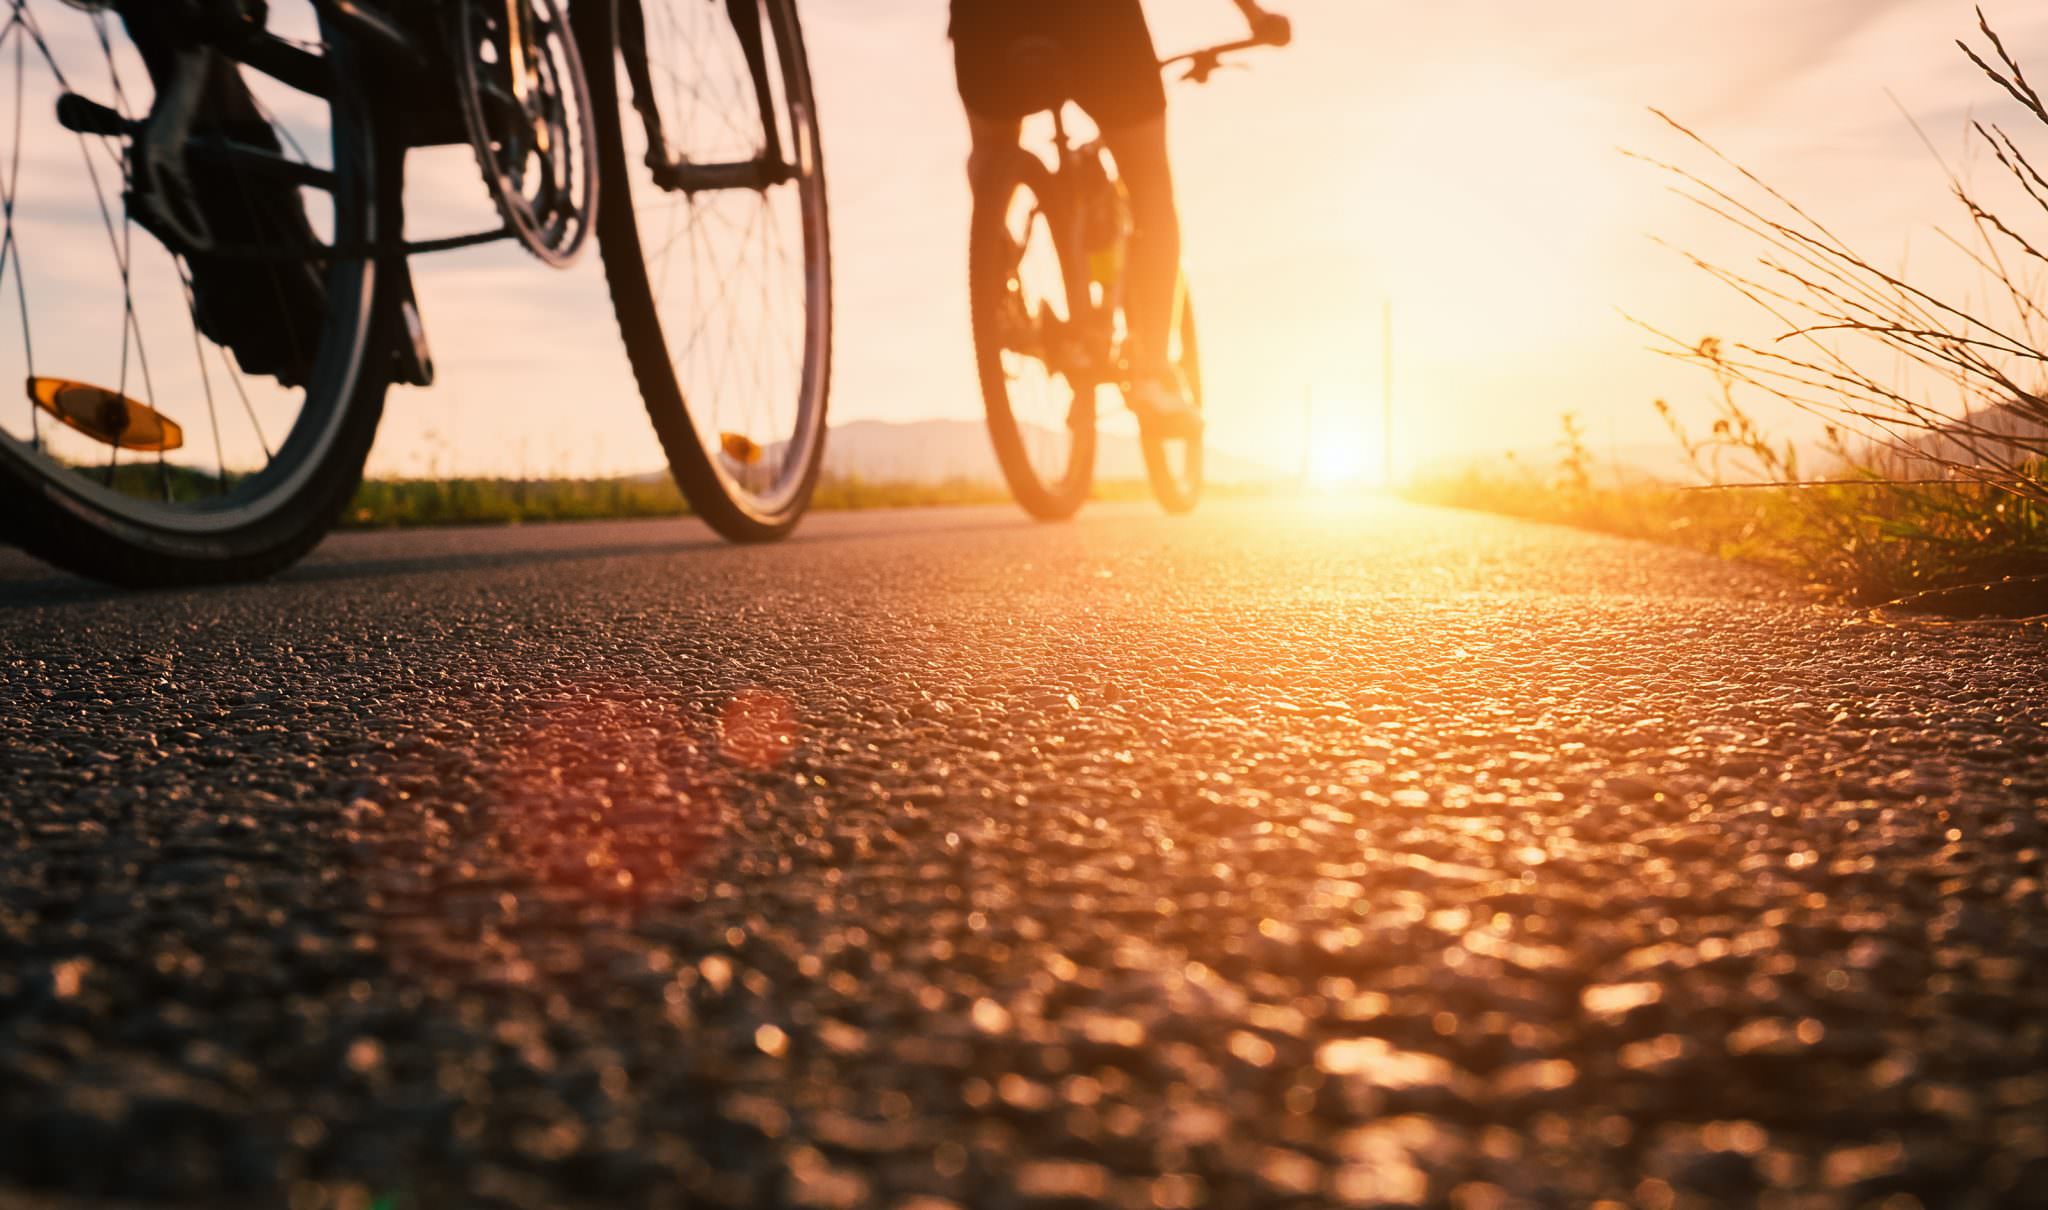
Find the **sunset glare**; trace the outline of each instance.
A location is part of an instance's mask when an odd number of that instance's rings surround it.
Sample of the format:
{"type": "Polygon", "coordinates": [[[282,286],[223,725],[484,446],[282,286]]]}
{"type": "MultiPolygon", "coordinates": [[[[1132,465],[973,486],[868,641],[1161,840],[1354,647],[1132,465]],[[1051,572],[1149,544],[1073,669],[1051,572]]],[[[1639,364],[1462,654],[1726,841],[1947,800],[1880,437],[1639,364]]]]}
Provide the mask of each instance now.
{"type": "MultiPolygon", "coordinates": [[[[1978,96],[1978,116],[2000,117],[1999,97],[1979,97],[1948,40],[1972,24],[1969,4],[1733,3],[1702,13],[1669,0],[1622,10],[1597,4],[1370,6],[1340,0],[1300,0],[1294,45],[1168,95],[1189,273],[1201,317],[1214,446],[1289,475],[1297,468],[1299,432],[1265,423],[1258,400],[1298,396],[1305,385],[1369,396],[1377,390],[1379,309],[1390,298],[1399,309],[1404,467],[1466,452],[1548,449],[1561,411],[1575,410],[1626,448],[1665,440],[1649,400],[1667,396],[1682,413],[1708,406],[1699,382],[1655,354],[1622,313],[1647,315],[1683,335],[1760,333],[1768,324],[1650,238],[1711,252],[1718,229],[1623,149],[1676,156],[1675,137],[1647,111],[1656,105],[1689,122],[1794,196],[1891,252],[1931,266],[1949,203],[1938,169],[1898,107],[1915,117],[1944,154],[1961,148],[1965,113],[1951,98],[1978,96]]],[[[965,309],[966,133],[954,95],[943,0],[807,5],[829,160],[839,302],[833,421],[980,417],[965,309]]],[[[446,470],[517,471],[506,452],[527,443],[531,471],[642,471],[655,461],[594,262],[554,276],[507,252],[452,253],[418,275],[429,330],[446,373],[431,402],[395,397],[371,470],[423,469],[426,431],[495,434],[489,443],[450,438],[446,470]]],[[[1221,2],[1149,5],[1162,50],[1235,35],[1236,13],[1221,2]]],[[[1993,14],[2022,45],[2048,15],[2007,4],[1993,14]]],[[[450,188],[421,218],[475,203],[472,184],[450,188]]],[[[1370,456],[1328,454],[1330,475],[1370,456]]],[[[469,165],[451,155],[447,179],[460,182],[469,165]]]]}
{"type": "Polygon", "coordinates": [[[1342,409],[1341,414],[1316,418],[1311,428],[1311,443],[1307,453],[1307,478],[1312,487],[1325,488],[1384,483],[1384,472],[1379,437],[1365,421],[1362,405],[1346,401],[1331,406],[1332,412],[1342,409]]]}
{"type": "Polygon", "coordinates": [[[496,1210],[2048,1210],[2048,86],[2048,0],[0,0],[0,780],[0,1210],[150,1206],[496,1210]]]}

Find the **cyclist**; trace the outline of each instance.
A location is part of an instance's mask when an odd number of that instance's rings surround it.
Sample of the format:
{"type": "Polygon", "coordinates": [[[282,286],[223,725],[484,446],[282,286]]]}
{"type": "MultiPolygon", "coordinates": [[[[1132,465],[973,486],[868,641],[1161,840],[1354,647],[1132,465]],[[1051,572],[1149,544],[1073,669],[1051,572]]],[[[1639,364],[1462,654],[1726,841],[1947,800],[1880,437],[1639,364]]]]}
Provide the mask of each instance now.
{"type": "MultiPolygon", "coordinates": [[[[976,194],[1006,186],[1000,165],[1018,146],[1022,118],[1070,96],[1096,121],[1129,192],[1133,215],[1126,307],[1134,385],[1128,401],[1141,423],[1175,435],[1199,437],[1202,419],[1168,365],[1167,348],[1180,272],[1180,233],[1166,141],[1165,100],[1156,50],[1139,0],[951,0],[951,28],[958,86],[969,120],[973,150],[968,173],[976,194]],[[1014,51],[1022,43],[1050,44],[1057,81],[1020,70],[1014,51]]],[[[1258,39],[1282,46],[1291,38],[1291,23],[1252,0],[1234,0],[1258,39]]]]}

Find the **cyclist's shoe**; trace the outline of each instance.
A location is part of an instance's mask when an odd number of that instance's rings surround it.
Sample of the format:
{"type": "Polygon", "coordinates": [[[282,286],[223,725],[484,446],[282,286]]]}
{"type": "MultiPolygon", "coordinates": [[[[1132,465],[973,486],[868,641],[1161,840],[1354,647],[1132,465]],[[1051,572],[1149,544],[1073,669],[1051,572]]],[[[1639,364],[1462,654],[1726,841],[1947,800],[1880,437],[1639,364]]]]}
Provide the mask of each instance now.
{"type": "MultiPolygon", "coordinates": [[[[261,258],[197,252],[189,258],[195,319],[209,340],[231,349],[245,374],[273,376],[286,386],[303,385],[310,373],[324,317],[325,297],[316,259],[317,242],[297,188],[285,182],[236,172],[231,165],[196,158],[189,168],[195,199],[216,244],[262,251],[261,258]]],[[[223,137],[276,151],[279,142],[267,123],[222,130],[223,137]]]]}
{"type": "Polygon", "coordinates": [[[1013,282],[1005,292],[1003,301],[997,314],[999,347],[1024,355],[1043,359],[1045,355],[1043,335],[1040,324],[1032,314],[1024,299],[1021,288],[1013,282]]]}
{"type": "Polygon", "coordinates": [[[1164,375],[1147,375],[1136,379],[1127,397],[1127,404],[1136,416],[1145,435],[1150,438],[1200,440],[1204,430],[1204,421],[1200,411],[1171,377],[1164,375]]]}
{"type": "MultiPolygon", "coordinates": [[[[302,385],[311,373],[326,307],[317,240],[297,186],[276,176],[248,170],[231,157],[189,154],[184,165],[192,204],[206,228],[201,246],[184,248],[190,271],[194,320],[205,337],[231,351],[244,374],[273,376],[287,386],[302,385]]],[[[221,63],[210,80],[194,129],[194,140],[220,140],[280,155],[284,148],[270,122],[264,118],[234,65],[221,63]]]]}

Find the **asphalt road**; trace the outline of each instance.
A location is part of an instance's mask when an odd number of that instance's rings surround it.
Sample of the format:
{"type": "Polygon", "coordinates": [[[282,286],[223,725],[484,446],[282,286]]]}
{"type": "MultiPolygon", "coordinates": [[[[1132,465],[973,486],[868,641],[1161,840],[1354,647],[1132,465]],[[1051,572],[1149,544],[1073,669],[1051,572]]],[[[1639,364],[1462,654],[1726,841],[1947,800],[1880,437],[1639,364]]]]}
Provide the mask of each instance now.
{"type": "Polygon", "coordinates": [[[2048,639],[2007,627],[1874,626],[1773,580],[1676,552],[1523,524],[1381,504],[1215,504],[1179,523],[1140,507],[1099,507],[1068,527],[1034,527],[1004,510],[820,516],[787,546],[738,550],[671,522],[341,536],[278,582],[230,590],[117,595],[13,561],[0,570],[0,1204],[348,1207],[1238,1207],[1292,1205],[2048,1205],[2048,639]]]}

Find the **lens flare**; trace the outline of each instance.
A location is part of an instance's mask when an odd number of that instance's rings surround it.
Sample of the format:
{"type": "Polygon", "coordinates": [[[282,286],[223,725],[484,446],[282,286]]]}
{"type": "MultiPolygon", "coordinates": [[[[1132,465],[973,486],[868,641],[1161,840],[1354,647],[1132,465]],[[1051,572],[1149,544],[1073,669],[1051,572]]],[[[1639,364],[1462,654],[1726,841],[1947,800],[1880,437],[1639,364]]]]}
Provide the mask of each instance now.
{"type": "Polygon", "coordinates": [[[719,714],[718,739],[720,752],[729,760],[746,768],[768,770],[783,764],[794,747],[798,726],[793,705],[787,697],[771,690],[749,689],[738,692],[719,714]]]}

